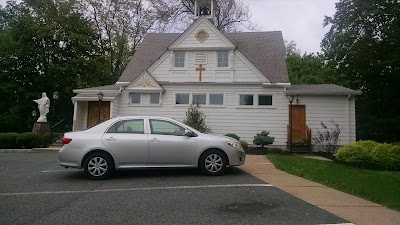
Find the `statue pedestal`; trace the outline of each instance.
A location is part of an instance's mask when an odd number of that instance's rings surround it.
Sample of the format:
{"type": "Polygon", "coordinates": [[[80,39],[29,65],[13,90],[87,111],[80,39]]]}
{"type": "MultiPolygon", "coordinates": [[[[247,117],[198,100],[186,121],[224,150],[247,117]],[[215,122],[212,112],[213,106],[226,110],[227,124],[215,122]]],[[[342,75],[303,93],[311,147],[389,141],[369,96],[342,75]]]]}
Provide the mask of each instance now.
{"type": "Polygon", "coordinates": [[[50,132],[50,128],[49,123],[45,122],[35,122],[32,130],[33,133],[36,133],[42,136],[49,133],[50,132]]]}

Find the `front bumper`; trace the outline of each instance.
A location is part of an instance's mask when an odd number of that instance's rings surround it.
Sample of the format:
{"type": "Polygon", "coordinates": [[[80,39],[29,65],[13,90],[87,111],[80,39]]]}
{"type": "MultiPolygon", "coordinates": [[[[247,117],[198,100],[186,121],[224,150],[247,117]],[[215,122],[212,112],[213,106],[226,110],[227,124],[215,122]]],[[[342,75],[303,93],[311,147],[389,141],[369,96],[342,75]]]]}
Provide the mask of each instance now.
{"type": "Polygon", "coordinates": [[[244,151],[236,151],[234,155],[233,153],[229,158],[229,166],[239,166],[244,164],[245,163],[246,155],[244,151]]]}

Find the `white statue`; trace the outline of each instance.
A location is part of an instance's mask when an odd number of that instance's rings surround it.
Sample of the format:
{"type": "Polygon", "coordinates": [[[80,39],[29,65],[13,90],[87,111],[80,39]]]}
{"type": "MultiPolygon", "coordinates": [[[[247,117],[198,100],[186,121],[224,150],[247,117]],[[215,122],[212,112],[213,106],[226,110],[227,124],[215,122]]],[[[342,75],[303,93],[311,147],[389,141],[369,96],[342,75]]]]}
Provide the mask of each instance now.
{"type": "Polygon", "coordinates": [[[42,98],[36,100],[32,100],[38,104],[38,108],[40,113],[40,117],[38,118],[37,122],[47,122],[47,120],[46,116],[48,112],[49,114],[50,100],[45,92],[42,93],[42,98]]]}

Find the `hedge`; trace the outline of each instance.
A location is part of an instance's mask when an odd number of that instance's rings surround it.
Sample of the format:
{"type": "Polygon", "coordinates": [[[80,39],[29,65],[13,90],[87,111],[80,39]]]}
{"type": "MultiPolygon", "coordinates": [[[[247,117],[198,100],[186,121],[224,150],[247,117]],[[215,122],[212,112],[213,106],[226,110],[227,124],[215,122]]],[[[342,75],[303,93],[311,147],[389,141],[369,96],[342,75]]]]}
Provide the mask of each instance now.
{"type": "Polygon", "coordinates": [[[37,134],[31,132],[28,132],[24,133],[20,133],[22,134],[14,133],[0,133],[0,149],[16,149],[25,148],[27,149],[39,147],[46,147],[49,143],[50,138],[49,137],[49,133],[48,135],[44,135],[43,137],[37,134]]]}
{"type": "Polygon", "coordinates": [[[389,144],[383,144],[373,141],[358,141],[358,142],[347,145],[339,149],[335,155],[337,161],[361,167],[368,168],[378,168],[392,170],[400,170],[400,146],[389,144]]]}
{"type": "Polygon", "coordinates": [[[19,135],[18,133],[0,133],[0,148],[3,149],[20,148],[20,146],[18,146],[16,141],[19,135]]]}
{"type": "Polygon", "coordinates": [[[41,143],[41,137],[38,135],[34,133],[30,132],[25,132],[27,133],[22,133],[17,137],[16,142],[17,146],[28,149],[30,148],[39,147],[41,143]]]}

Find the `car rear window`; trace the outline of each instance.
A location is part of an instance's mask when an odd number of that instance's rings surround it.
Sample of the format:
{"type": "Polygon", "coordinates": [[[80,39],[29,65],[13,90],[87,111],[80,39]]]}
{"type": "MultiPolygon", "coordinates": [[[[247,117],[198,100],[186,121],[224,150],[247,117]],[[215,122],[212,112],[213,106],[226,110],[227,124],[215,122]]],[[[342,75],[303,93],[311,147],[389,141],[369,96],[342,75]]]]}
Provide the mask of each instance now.
{"type": "Polygon", "coordinates": [[[108,133],[129,133],[140,134],[144,134],[144,122],[142,119],[138,119],[136,120],[131,120],[119,121],[116,123],[111,127],[109,129],[107,132],[108,133]]]}

